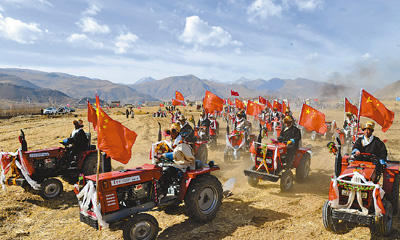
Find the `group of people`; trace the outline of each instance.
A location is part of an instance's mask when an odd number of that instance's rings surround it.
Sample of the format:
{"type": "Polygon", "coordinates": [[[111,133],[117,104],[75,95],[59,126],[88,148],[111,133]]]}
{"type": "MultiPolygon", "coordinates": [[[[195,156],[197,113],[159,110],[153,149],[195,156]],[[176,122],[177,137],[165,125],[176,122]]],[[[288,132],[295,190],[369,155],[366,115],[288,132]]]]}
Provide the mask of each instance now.
{"type": "Polygon", "coordinates": [[[126,114],[125,112],[126,118],[130,118],[128,117],[134,118],[135,114],[135,113],[132,107],[128,107],[130,108],[126,109],[126,114]]]}

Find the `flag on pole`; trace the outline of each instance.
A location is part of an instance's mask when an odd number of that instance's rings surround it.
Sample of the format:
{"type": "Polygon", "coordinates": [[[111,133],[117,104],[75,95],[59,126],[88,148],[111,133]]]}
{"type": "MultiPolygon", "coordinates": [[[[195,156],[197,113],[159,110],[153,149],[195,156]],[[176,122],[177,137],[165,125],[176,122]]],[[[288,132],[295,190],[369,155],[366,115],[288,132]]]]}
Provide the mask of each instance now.
{"type": "Polygon", "coordinates": [[[355,114],[353,115],[358,116],[358,108],[350,103],[350,102],[346,97],[345,99],[345,112],[349,112],[355,114]]]}
{"type": "Polygon", "coordinates": [[[259,97],[259,102],[265,105],[267,104],[267,100],[264,98],[260,96],[259,97]]]}
{"type": "Polygon", "coordinates": [[[246,109],[246,108],[245,104],[241,101],[237,99],[235,99],[235,104],[236,108],[242,109],[246,109]]]}
{"type": "Polygon", "coordinates": [[[93,125],[93,128],[96,129],[97,125],[97,118],[96,111],[90,103],[88,99],[87,101],[88,113],[87,119],[89,123],[90,121],[93,125]]]}
{"type": "Polygon", "coordinates": [[[100,106],[99,98],[96,94],[96,101],[98,121],[97,120],[98,144],[98,148],[109,156],[113,159],[120,162],[124,164],[128,163],[131,157],[131,149],[136,140],[137,134],[124,126],[119,122],[112,119],[104,112],[100,106]]]}
{"type": "Polygon", "coordinates": [[[249,99],[247,107],[246,114],[253,116],[255,116],[261,113],[261,112],[264,108],[263,106],[254,102],[250,100],[249,99]]]}
{"type": "Polygon", "coordinates": [[[392,124],[394,120],[394,112],[389,110],[378,100],[373,96],[364,90],[363,89],[361,95],[360,112],[360,116],[362,116],[373,119],[375,121],[380,125],[382,126],[382,131],[385,132],[389,129],[392,124]]]}
{"type": "Polygon", "coordinates": [[[187,105],[183,102],[183,101],[175,99],[172,99],[172,105],[175,106],[182,106],[180,105],[185,106],[187,105]]]}
{"type": "Polygon", "coordinates": [[[285,101],[282,101],[282,113],[285,113],[288,108],[285,103],[285,101]]]}
{"type": "Polygon", "coordinates": [[[219,97],[211,92],[207,90],[206,91],[205,96],[203,100],[203,107],[207,113],[215,114],[214,113],[215,110],[220,111],[222,111],[223,107],[223,99],[219,97]]]}
{"type": "Polygon", "coordinates": [[[272,107],[271,103],[267,100],[267,107],[270,109],[272,109],[272,107]]]}
{"type": "Polygon", "coordinates": [[[233,106],[234,105],[230,99],[226,100],[228,101],[228,105],[233,106]]]}
{"type": "Polygon", "coordinates": [[[184,101],[184,97],[183,97],[182,93],[181,93],[177,91],[175,91],[175,99],[178,100],[179,100],[183,102],[184,101]]]}
{"type": "Polygon", "coordinates": [[[239,93],[232,90],[231,91],[231,96],[239,96],[239,93]]]}
{"type": "Polygon", "coordinates": [[[278,112],[282,112],[282,104],[275,100],[274,100],[273,104],[273,108],[276,108],[278,112]]]}
{"type": "Polygon", "coordinates": [[[299,125],[304,126],[307,130],[311,131],[315,131],[324,135],[327,130],[327,126],[325,120],[325,115],[317,110],[305,104],[303,104],[302,109],[300,114],[299,125]]]}

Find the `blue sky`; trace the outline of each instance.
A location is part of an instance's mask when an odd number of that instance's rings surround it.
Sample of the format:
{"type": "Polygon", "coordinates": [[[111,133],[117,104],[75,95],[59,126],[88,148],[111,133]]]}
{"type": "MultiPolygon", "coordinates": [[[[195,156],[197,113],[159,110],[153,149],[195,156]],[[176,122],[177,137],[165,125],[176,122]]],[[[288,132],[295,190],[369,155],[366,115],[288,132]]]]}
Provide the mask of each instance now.
{"type": "Polygon", "coordinates": [[[293,79],[299,77],[335,83],[361,82],[378,86],[400,80],[400,1],[356,0],[227,0],[223,1],[211,0],[184,1],[170,0],[97,0],[0,0],[0,68],[13,67],[55,72],[61,72],[93,78],[105,79],[115,82],[132,83],[144,77],[161,78],[191,74],[203,79],[212,79],[225,82],[237,80],[242,77],[253,79],[261,78],[267,80],[275,77],[293,79]]]}

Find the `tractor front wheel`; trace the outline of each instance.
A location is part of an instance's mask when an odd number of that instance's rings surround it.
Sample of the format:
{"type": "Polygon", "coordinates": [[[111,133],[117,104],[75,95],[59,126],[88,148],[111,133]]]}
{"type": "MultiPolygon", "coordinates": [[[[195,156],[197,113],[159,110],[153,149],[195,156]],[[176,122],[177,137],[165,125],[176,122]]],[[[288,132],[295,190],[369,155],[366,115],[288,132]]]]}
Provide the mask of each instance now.
{"type": "Polygon", "coordinates": [[[57,197],[61,194],[63,190],[63,186],[61,181],[57,179],[51,178],[50,178],[46,180],[41,184],[41,188],[39,192],[40,196],[44,199],[51,199],[57,197]]]}
{"type": "Polygon", "coordinates": [[[379,232],[380,232],[382,236],[389,236],[392,230],[393,218],[393,210],[392,205],[389,201],[385,200],[383,200],[383,205],[385,209],[386,213],[382,216],[380,217],[376,223],[376,227],[379,232]]]}
{"type": "Polygon", "coordinates": [[[293,174],[291,170],[289,169],[288,169],[282,174],[281,178],[280,187],[281,191],[285,192],[290,190],[293,184],[293,174]]]}
{"type": "MultiPolygon", "coordinates": [[[[255,187],[257,186],[259,181],[258,179],[254,177],[249,176],[247,177],[248,183],[251,187],[255,187]]],[[[257,169],[256,166],[251,166],[250,170],[255,171],[257,169]]]]}
{"type": "Polygon", "coordinates": [[[323,206],[322,213],[322,217],[324,226],[326,230],[334,232],[338,232],[338,220],[332,218],[332,209],[329,204],[329,201],[326,201],[323,206]]]}
{"type": "Polygon", "coordinates": [[[315,141],[317,137],[317,132],[316,131],[312,131],[311,133],[311,137],[310,135],[312,141],[315,141]]]}
{"type": "Polygon", "coordinates": [[[203,175],[196,178],[192,180],[187,191],[185,198],[185,205],[186,211],[189,217],[197,222],[204,223],[210,221],[216,217],[216,214],[222,203],[222,196],[223,191],[222,186],[220,182],[215,176],[211,175],[203,175]]]}
{"type": "Polygon", "coordinates": [[[134,240],[139,239],[148,240],[152,240],[156,239],[159,230],[159,226],[157,220],[151,215],[144,213],[133,216],[133,217],[130,218],[124,226],[123,229],[123,239],[126,240],[134,240]]]}

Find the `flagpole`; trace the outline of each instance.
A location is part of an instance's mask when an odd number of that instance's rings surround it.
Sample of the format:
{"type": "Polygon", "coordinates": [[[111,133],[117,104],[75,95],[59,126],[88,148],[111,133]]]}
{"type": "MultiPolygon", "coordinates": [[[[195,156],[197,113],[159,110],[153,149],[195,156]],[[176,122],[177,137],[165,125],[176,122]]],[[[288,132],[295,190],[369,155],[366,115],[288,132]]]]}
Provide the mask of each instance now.
{"type": "Polygon", "coordinates": [[[346,121],[346,97],[344,97],[344,121],[346,121]]]}
{"type": "MultiPolygon", "coordinates": [[[[96,181],[96,188],[97,202],[95,203],[96,205],[97,206],[99,202],[99,180],[100,162],[100,154],[99,143],[99,139],[97,141],[97,164],[96,181]]],[[[98,137],[99,137],[99,133],[101,129],[100,122],[100,101],[98,101],[97,100],[98,97],[96,92],[96,102],[97,121],[98,133],[98,137]],[[98,105],[97,103],[98,102],[98,105]]]]}
{"type": "Polygon", "coordinates": [[[361,89],[360,92],[359,104],[358,111],[358,116],[357,125],[357,129],[355,135],[356,133],[356,137],[358,137],[358,134],[360,122],[360,113],[361,107],[362,93],[363,89],[361,89]]]}

